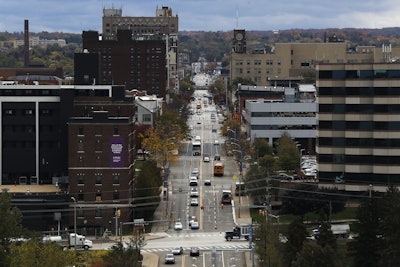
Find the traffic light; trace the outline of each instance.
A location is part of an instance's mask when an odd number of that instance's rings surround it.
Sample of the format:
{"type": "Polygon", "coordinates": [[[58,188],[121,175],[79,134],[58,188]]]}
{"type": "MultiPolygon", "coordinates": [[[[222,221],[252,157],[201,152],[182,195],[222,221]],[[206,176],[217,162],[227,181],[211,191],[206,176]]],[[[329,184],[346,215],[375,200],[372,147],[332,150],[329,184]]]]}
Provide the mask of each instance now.
{"type": "Polygon", "coordinates": [[[120,218],[121,213],[120,209],[117,209],[117,217],[120,218]]]}

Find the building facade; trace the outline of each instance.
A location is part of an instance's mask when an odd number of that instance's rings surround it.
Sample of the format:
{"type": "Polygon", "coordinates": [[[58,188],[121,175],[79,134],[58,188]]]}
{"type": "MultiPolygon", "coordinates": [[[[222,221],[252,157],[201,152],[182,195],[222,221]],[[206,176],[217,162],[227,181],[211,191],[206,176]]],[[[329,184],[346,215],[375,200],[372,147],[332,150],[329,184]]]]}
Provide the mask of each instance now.
{"type": "Polygon", "coordinates": [[[166,40],[164,36],[152,36],[147,39],[138,38],[134,38],[131,30],[119,30],[116,35],[111,39],[103,40],[97,31],[84,31],[82,35],[83,37],[83,53],[77,56],[75,63],[75,84],[99,84],[103,85],[122,84],[126,86],[127,90],[131,90],[136,89],[140,91],[147,91],[148,94],[154,94],[160,97],[165,97],[168,79],[166,65],[167,60],[166,47],[166,40]],[[89,65],[84,63],[87,58],[93,63],[89,65]]]}
{"type": "Polygon", "coordinates": [[[400,141],[400,63],[392,63],[339,64],[317,64],[317,84],[319,111],[317,115],[318,123],[316,148],[318,164],[318,176],[320,181],[327,180],[332,181],[337,177],[342,177],[347,182],[352,182],[374,184],[379,183],[384,184],[399,183],[400,141]]]}
{"type": "Polygon", "coordinates": [[[288,79],[286,78],[297,79],[310,71],[313,74],[318,63],[369,63],[378,62],[376,63],[390,62],[393,60],[397,60],[400,55],[400,47],[393,48],[390,46],[377,47],[371,46],[360,46],[353,50],[349,50],[349,43],[332,38],[330,42],[316,43],[275,43],[272,48],[268,50],[264,49],[250,48],[247,43],[246,34],[244,30],[234,30],[233,34],[231,58],[230,66],[231,70],[231,82],[238,78],[243,78],[250,79],[260,86],[271,85],[271,80],[288,79]]]}
{"type": "Polygon", "coordinates": [[[77,210],[77,228],[79,233],[89,234],[98,236],[103,234],[106,229],[115,229],[116,211],[120,209],[120,216],[117,220],[123,222],[132,221],[133,217],[131,205],[135,173],[135,141],[134,137],[135,109],[133,98],[124,96],[124,86],[114,87],[111,95],[94,97],[90,96],[82,96],[74,98],[74,115],[68,124],[69,152],[68,150],[69,192],[76,200],[77,210]]]}
{"type": "Polygon", "coordinates": [[[178,15],[173,16],[172,8],[163,5],[160,9],[157,6],[155,16],[146,17],[140,16],[136,17],[132,16],[122,16],[122,9],[108,8],[103,8],[102,29],[102,36],[103,40],[115,39],[119,30],[131,30],[133,38],[148,38],[151,36],[163,36],[166,41],[166,58],[167,74],[166,91],[178,91],[179,87],[178,70],[178,55],[177,51],[178,47],[178,42],[179,20],[178,15]]]}
{"type": "Polygon", "coordinates": [[[316,118],[318,107],[315,98],[315,88],[306,89],[275,87],[267,87],[264,92],[264,97],[259,99],[245,100],[245,106],[242,111],[243,125],[250,140],[253,141],[257,138],[267,139],[270,145],[273,146],[276,140],[286,134],[295,139],[301,147],[309,153],[314,153],[317,123],[316,118]]]}

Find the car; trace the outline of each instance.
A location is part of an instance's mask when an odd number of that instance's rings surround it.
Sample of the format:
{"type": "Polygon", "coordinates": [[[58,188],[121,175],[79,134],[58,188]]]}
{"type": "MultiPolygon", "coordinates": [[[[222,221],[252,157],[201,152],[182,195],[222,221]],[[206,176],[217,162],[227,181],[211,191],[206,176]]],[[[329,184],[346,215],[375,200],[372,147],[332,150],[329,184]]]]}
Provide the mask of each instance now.
{"type": "Polygon", "coordinates": [[[196,198],[192,198],[194,199],[191,199],[190,205],[193,206],[198,206],[199,204],[198,199],[196,198]]]}
{"type": "Polygon", "coordinates": [[[183,228],[183,226],[181,222],[179,221],[175,223],[174,228],[176,230],[182,230],[183,228]]]}
{"type": "Polygon", "coordinates": [[[165,255],[165,264],[175,264],[175,256],[171,253],[169,253],[165,255]]]}
{"type": "Polygon", "coordinates": [[[198,197],[199,195],[197,188],[191,188],[190,197],[198,197]]]}
{"type": "Polygon", "coordinates": [[[191,176],[197,176],[195,177],[199,178],[199,169],[198,168],[194,168],[191,173],[191,176]]]}
{"type": "Polygon", "coordinates": [[[183,248],[181,247],[174,247],[171,252],[172,252],[173,255],[182,255],[183,253],[183,248]]]}
{"type": "Polygon", "coordinates": [[[205,154],[203,158],[203,162],[210,162],[210,156],[207,154],[205,154]]]}
{"type": "Polygon", "coordinates": [[[215,140],[214,143],[214,145],[219,145],[219,140],[215,140]]]}
{"type": "Polygon", "coordinates": [[[191,223],[191,229],[199,229],[199,222],[195,221],[191,223]]]}
{"type": "Polygon", "coordinates": [[[208,180],[204,180],[204,185],[207,186],[211,186],[211,180],[207,179],[208,180]]]}
{"type": "Polygon", "coordinates": [[[197,122],[198,125],[202,124],[200,123],[202,122],[197,122]]]}
{"type": "Polygon", "coordinates": [[[196,177],[195,179],[190,179],[189,181],[189,185],[192,186],[197,186],[198,185],[198,181],[196,177]]]}
{"type": "Polygon", "coordinates": [[[190,250],[190,256],[199,256],[200,254],[199,248],[195,247],[192,247],[190,250]]]}
{"type": "Polygon", "coordinates": [[[191,226],[192,223],[196,221],[197,221],[197,217],[195,216],[189,216],[188,218],[189,222],[189,226],[191,226]]]}
{"type": "Polygon", "coordinates": [[[215,162],[216,161],[219,161],[220,159],[220,155],[218,154],[217,153],[214,157],[215,162]]]}

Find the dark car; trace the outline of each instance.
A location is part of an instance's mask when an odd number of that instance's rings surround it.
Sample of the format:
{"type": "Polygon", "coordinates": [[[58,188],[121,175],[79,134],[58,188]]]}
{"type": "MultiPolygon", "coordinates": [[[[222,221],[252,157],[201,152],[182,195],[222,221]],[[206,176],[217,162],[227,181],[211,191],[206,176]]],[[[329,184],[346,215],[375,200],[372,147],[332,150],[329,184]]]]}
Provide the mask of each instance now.
{"type": "Polygon", "coordinates": [[[199,256],[200,254],[200,252],[198,248],[196,247],[192,247],[190,250],[190,256],[199,256]]]}

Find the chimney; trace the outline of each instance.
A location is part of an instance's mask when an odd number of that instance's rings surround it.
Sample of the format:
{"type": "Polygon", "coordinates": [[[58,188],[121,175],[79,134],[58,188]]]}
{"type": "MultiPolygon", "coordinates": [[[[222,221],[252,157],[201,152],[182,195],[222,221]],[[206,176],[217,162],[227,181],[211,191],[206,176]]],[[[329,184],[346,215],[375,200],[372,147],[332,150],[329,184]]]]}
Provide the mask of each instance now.
{"type": "Polygon", "coordinates": [[[28,67],[29,65],[29,60],[30,62],[29,55],[29,22],[30,21],[26,20],[24,22],[24,67],[28,67]]]}

